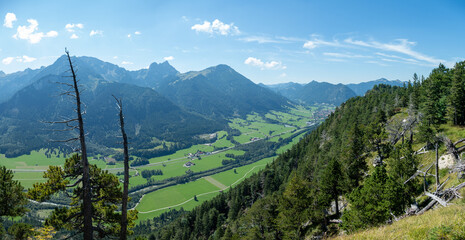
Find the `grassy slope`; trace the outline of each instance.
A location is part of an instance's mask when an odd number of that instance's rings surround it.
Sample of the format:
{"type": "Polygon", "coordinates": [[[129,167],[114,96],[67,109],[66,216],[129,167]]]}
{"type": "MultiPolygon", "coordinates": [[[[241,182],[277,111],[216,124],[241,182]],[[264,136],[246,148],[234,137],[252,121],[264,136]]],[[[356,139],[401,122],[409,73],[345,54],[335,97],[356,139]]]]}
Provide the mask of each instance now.
{"type": "Polygon", "coordinates": [[[336,237],[336,239],[342,240],[359,239],[453,239],[452,235],[458,235],[458,239],[465,239],[465,203],[461,200],[455,202],[455,204],[448,207],[443,207],[428,211],[424,215],[405,218],[398,221],[390,225],[383,226],[378,228],[374,228],[359,232],[354,234],[336,237]]]}

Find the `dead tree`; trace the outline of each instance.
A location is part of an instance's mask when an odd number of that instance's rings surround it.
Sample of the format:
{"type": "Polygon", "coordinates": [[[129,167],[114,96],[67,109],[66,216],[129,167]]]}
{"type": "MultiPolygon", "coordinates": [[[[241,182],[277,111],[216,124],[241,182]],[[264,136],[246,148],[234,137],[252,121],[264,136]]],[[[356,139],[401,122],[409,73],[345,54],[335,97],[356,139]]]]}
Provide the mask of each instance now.
{"type": "Polygon", "coordinates": [[[418,171],[403,183],[404,184],[408,183],[410,181],[421,174],[423,174],[424,186],[424,191],[426,194],[428,186],[427,183],[426,176],[433,176],[435,175],[431,174],[427,172],[432,168],[434,164],[432,164],[424,170],[416,170],[418,171]]]}
{"type": "MultiPolygon", "coordinates": [[[[60,83],[70,88],[60,95],[67,95],[72,97],[75,104],[76,118],[49,123],[60,123],[66,125],[66,129],[55,130],[58,131],[70,131],[77,130],[77,136],[69,139],[56,141],[65,143],[79,141],[80,147],[74,149],[77,153],[66,159],[64,167],[58,166],[50,166],[44,177],[49,179],[46,182],[34,184],[33,188],[28,190],[28,197],[34,200],[42,202],[49,199],[54,194],[58,192],[63,192],[74,200],[66,207],[56,208],[49,218],[52,225],[58,229],[63,227],[70,230],[78,230],[78,234],[82,233],[84,240],[92,240],[95,234],[102,238],[109,235],[117,235],[121,227],[120,215],[116,211],[118,207],[115,204],[121,202],[123,198],[119,181],[117,177],[107,172],[100,169],[94,165],[90,165],[87,156],[87,152],[83,120],[83,111],[81,107],[81,103],[80,92],[75,70],[68,51],[65,49],[70,67],[70,76],[71,82],[60,83]],[[73,189],[71,193],[67,190],[73,189]]],[[[131,212],[127,225],[131,225],[136,218],[137,212],[131,212]]]]}
{"type": "Polygon", "coordinates": [[[74,95],[76,107],[77,118],[75,119],[78,123],[79,135],[81,157],[82,171],[83,203],[83,213],[84,223],[83,221],[84,229],[84,240],[93,240],[92,207],[92,198],[89,169],[89,164],[87,156],[87,152],[85,138],[85,134],[82,114],[81,105],[80,92],[78,86],[78,81],[76,75],[69,53],[68,49],[65,49],[70,67],[70,69],[72,76],[72,88],[74,91],[74,95]]]}
{"type": "Polygon", "coordinates": [[[128,143],[127,136],[125,131],[124,124],[123,107],[122,100],[117,98],[113,96],[116,100],[119,111],[119,115],[120,125],[123,141],[124,153],[124,176],[123,191],[122,206],[121,225],[120,240],[127,240],[127,228],[128,224],[127,215],[128,191],[129,179],[129,164],[128,143]]]}
{"type": "Polygon", "coordinates": [[[456,162],[456,166],[450,171],[453,172],[457,172],[458,176],[460,177],[465,170],[465,165],[462,161],[460,154],[464,152],[465,150],[465,145],[461,146],[458,145],[464,142],[465,142],[465,138],[459,140],[455,142],[453,142],[448,138],[445,136],[441,136],[440,139],[443,142],[447,149],[448,154],[450,154],[454,159],[455,164],[456,162]]]}
{"type": "Polygon", "coordinates": [[[437,191],[438,191],[440,183],[439,174],[439,145],[438,140],[435,145],[436,161],[435,165],[436,169],[435,168],[436,176],[436,187],[437,191]]]}
{"type": "MultiPolygon", "coordinates": [[[[447,206],[449,202],[455,198],[462,198],[458,191],[464,187],[465,187],[465,182],[455,186],[454,186],[445,190],[441,190],[441,188],[435,193],[426,193],[425,195],[429,196],[432,199],[429,204],[422,209],[418,212],[417,211],[417,215],[423,214],[426,211],[430,209],[438,203],[439,203],[444,206],[447,206]]],[[[445,185],[443,184],[442,183],[441,187],[445,185]]]]}
{"type": "MultiPolygon", "coordinates": [[[[455,198],[462,198],[458,191],[464,187],[465,187],[465,182],[447,189],[442,190],[450,178],[450,177],[445,180],[441,185],[439,179],[439,167],[438,163],[439,157],[439,143],[442,141],[448,149],[448,153],[453,155],[456,161],[460,160],[459,153],[465,150],[465,146],[458,147],[457,145],[465,141],[465,139],[458,140],[453,144],[451,140],[444,136],[438,136],[435,145],[436,161],[430,165],[423,171],[419,170],[407,180],[403,183],[405,184],[419,175],[423,173],[424,183],[424,189],[425,195],[431,198],[431,201],[422,209],[415,213],[418,215],[422,214],[433,207],[438,203],[443,206],[447,206],[449,202],[455,198]],[[434,176],[436,179],[436,190],[433,194],[427,191],[428,188],[426,184],[426,176],[434,176]],[[428,172],[434,165],[436,168],[436,173],[435,175],[428,173],[428,172]]],[[[458,172],[465,171],[465,165],[459,161],[459,164],[450,172],[458,172]]],[[[416,152],[419,152],[423,149],[421,149],[416,152]]]]}
{"type": "Polygon", "coordinates": [[[413,116],[414,117],[409,117],[401,121],[393,121],[388,124],[387,128],[388,132],[390,135],[389,139],[390,143],[394,146],[400,139],[402,139],[402,143],[404,143],[404,137],[407,132],[410,131],[411,135],[413,133],[412,129],[415,127],[418,121],[417,117],[413,116]]]}

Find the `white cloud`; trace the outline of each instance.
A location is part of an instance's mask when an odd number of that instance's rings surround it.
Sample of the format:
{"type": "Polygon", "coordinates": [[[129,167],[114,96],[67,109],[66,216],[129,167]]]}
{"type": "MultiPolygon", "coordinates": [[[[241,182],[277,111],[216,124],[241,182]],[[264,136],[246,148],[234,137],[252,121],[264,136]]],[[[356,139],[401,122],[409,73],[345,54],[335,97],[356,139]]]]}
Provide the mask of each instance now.
{"type": "Polygon", "coordinates": [[[13,22],[17,21],[16,15],[13,13],[8,13],[5,15],[3,27],[4,26],[8,28],[13,28],[13,22]]]}
{"type": "Polygon", "coordinates": [[[275,38],[288,42],[306,42],[307,40],[305,39],[293,37],[289,37],[279,36],[275,38]]]}
{"type": "Polygon", "coordinates": [[[49,31],[48,33],[47,31],[46,37],[57,37],[58,36],[58,32],[54,31],[49,31]]]}
{"type": "Polygon", "coordinates": [[[329,46],[338,47],[342,45],[336,40],[332,41],[325,41],[321,39],[317,36],[314,36],[312,40],[306,41],[303,46],[303,48],[312,49],[316,48],[320,46],[329,46]]]}
{"type": "Polygon", "coordinates": [[[103,31],[99,30],[91,30],[90,34],[88,35],[92,37],[93,36],[98,35],[102,36],[103,35],[103,31]]]}
{"type": "Polygon", "coordinates": [[[2,62],[4,65],[8,65],[11,64],[11,63],[14,59],[14,57],[6,57],[8,58],[4,58],[2,61],[2,62]]]}
{"type": "Polygon", "coordinates": [[[75,28],[83,29],[84,27],[85,26],[81,23],[77,23],[79,24],[66,24],[65,27],[68,32],[75,32],[75,28]]]}
{"type": "Polygon", "coordinates": [[[162,58],[166,61],[170,61],[174,60],[174,57],[173,56],[170,56],[162,58]]]}
{"type": "Polygon", "coordinates": [[[130,34],[127,35],[128,38],[131,38],[135,35],[141,35],[141,32],[137,31],[133,33],[135,34],[134,35],[130,34]]]}
{"type": "Polygon", "coordinates": [[[278,43],[282,42],[268,37],[258,36],[248,36],[250,37],[246,37],[239,39],[246,42],[256,42],[261,44],[264,43],[278,43]]]}
{"type": "Polygon", "coordinates": [[[285,73],[283,73],[278,76],[282,78],[288,77],[287,76],[287,74],[285,73]]]}
{"type": "Polygon", "coordinates": [[[75,39],[80,38],[75,34],[73,33],[70,38],[71,39],[75,39]]]}
{"type": "Polygon", "coordinates": [[[373,58],[370,56],[363,55],[348,53],[342,53],[328,52],[324,52],[323,55],[331,57],[340,58],[373,58]]]}
{"type": "Polygon", "coordinates": [[[389,43],[383,43],[375,41],[365,41],[353,40],[352,38],[348,38],[343,41],[349,44],[364,47],[377,49],[389,52],[393,52],[403,54],[408,56],[416,60],[426,62],[431,64],[436,65],[440,63],[447,63],[445,60],[439,59],[429,56],[420,53],[413,50],[412,47],[416,45],[416,42],[411,42],[406,39],[398,39],[393,42],[389,43]]]}
{"type": "Polygon", "coordinates": [[[382,57],[393,59],[401,60],[407,62],[413,63],[417,63],[420,61],[410,58],[406,58],[395,55],[391,55],[378,52],[375,54],[378,55],[382,57]]]}
{"type": "Polygon", "coordinates": [[[118,59],[118,56],[114,56],[113,59],[118,59]]]}
{"type": "Polygon", "coordinates": [[[42,38],[47,37],[55,37],[59,34],[55,31],[49,31],[46,35],[42,32],[37,32],[38,28],[38,24],[37,20],[33,19],[28,19],[27,21],[29,22],[29,26],[18,26],[17,31],[17,33],[13,35],[13,38],[18,39],[28,40],[31,44],[35,44],[41,41],[42,38]]]}
{"type": "Polygon", "coordinates": [[[30,56],[22,55],[24,56],[10,57],[4,58],[2,61],[3,64],[7,65],[12,63],[14,59],[17,62],[28,63],[36,61],[37,59],[33,57],[28,57],[30,56]]]}
{"type": "Polygon", "coordinates": [[[23,57],[18,59],[21,59],[17,61],[27,63],[32,62],[37,60],[37,59],[33,57],[29,57],[25,55],[23,56],[21,56],[23,57]]]}
{"type": "Polygon", "coordinates": [[[235,27],[233,23],[229,24],[226,24],[217,19],[216,19],[212,22],[206,21],[205,20],[203,24],[196,24],[191,27],[191,29],[196,31],[197,32],[204,32],[212,34],[217,34],[226,36],[227,35],[237,35],[241,33],[236,25],[235,27]]]}
{"type": "Polygon", "coordinates": [[[250,57],[244,61],[245,64],[253,66],[259,67],[263,70],[264,69],[286,69],[287,67],[282,65],[281,62],[274,61],[264,62],[258,58],[250,57]]]}
{"type": "Polygon", "coordinates": [[[122,61],[122,63],[120,64],[127,65],[131,65],[134,63],[127,61],[122,61]]]}

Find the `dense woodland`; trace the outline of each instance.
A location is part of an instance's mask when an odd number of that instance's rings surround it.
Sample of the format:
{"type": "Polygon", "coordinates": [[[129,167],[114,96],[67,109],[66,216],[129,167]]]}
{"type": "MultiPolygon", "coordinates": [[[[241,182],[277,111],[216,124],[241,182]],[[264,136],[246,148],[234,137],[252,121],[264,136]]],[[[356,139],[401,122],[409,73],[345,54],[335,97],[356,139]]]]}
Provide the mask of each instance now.
{"type": "Polygon", "coordinates": [[[376,86],[362,97],[352,98],[337,108],[320,127],[309,134],[290,150],[281,155],[265,169],[249,178],[229,191],[220,195],[189,212],[172,211],[150,221],[144,222],[137,232],[148,236],[152,239],[298,239],[310,236],[327,236],[342,230],[349,232],[382,224],[403,213],[405,209],[423,189],[420,181],[410,181],[404,185],[405,180],[418,169],[418,160],[415,156],[413,146],[425,145],[431,150],[437,142],[436,137],[441,131],[441,124],[465,125],[465,62],[459,62],[451,70],[442,65],[434,69],[427,78],[416,76],[404,87],[395,87],[384,85],[376,86]],[[395,116],[404,113],[403,119],[410,119],[412,127],[401,135],[395,131],[395,116]],[[343,199],[349,202],[349,207],[341,212],[335,206],[343,199]],[[330,219],[342,219],[341,225],[331,223],[330,219]]]}
{"type": "MultiPolygon", "coordinates": [[[[378,85],[361,97],[351,98],[336,109],[328,119],[289,150],[281,155],[264,169],[230,190],[221,194],[190,211],[172,211],[134,227],[135,212],[128,214],[129,227],[136,233],[135,237],[153,239],[301,239],[311,236],[327,236],[342,231],[350,232],[386,223],[395,216],[402,214],[406,208],[424,188],[419,181],[403,182],[418,169],[418,160],[414,153],[414,147],[423,146],[427,149],[433,149],[438,143],[438,135],[441,131],[441,124],[465,125],[465,62],[459,62],[451,70],[442,65],[434,69],[427,78],[415,76],[405,87],[378,85]],[[396,117],[409,123],[409,129],[399,132],[396,117]],[[348,200],[348,207],[341,211],[339,205],[348,200]],[[333,219],[342,220],[342,223],[333,223],[333,219]]],[[[67,159],[64,169],[51,167],[47,173],[48,182],[36,185],[27,193],[27,197],[40,201],[50,198],[56,192],[63,192],[71,198],[71,208],[57,208],[45,223],[45,227],[39,230],[49,235],[52,231],[47,226],[85,231],[82,221],[86,216],[81,203],[86,190],[75,181],[82,173],[82,156],[74,155],[67,159]]],[[[121,229],[120,224],[119,204],[123,195],[116,177],[91,165],[89,178],[92,191],[93,218],[97,236],[117,235],[121,229]]],[[[9,196],[0,196],[0,217],[25,215],[26,194],[18,182],[13,180],[13,172],[1,167],[0,187],[8,190],[9,196]]],[[[30,234],[31,225],[17,223],[8,227],[8,233],[22,239],[30,234]]],[[[250,150],[245,155],[235,158],[239,162],[245,162],[269,153],[265,151],[256,153],[250,150]]],[[[6,234],[1,226],[0,235],[6,234]]]]}

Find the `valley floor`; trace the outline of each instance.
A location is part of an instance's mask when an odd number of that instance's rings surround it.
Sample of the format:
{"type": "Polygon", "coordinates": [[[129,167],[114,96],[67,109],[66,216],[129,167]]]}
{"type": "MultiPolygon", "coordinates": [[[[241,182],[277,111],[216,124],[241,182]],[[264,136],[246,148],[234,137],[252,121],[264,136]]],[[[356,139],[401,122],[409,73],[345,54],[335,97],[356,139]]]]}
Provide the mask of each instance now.
{"type": "MultiPolygon", "coordinates": [[[[163,170],[163,175],[149,177],[153,181],[159,181],[173,177],[185,175],[187,170],[194,172],[200,172],[223,167],[225,160],[234,161],[233,155],[239,157],[246,152],[237,148],[259,141],[273,142],[278,143],[284,139],[292,137],[291,141],[276,150],[276,154],[282,153],[298,142],[309,130],[312,126],[316,126],[323,118],[319,111],[332,111],[333,107],[329,106],[320,106],[304,107],[298,106],[285,112],[272,111],[263,115],[253,113],[242,119],[238,118],[230,119],[230,127],[238,131],[241,135],[229,136],[227,131],[216,132],[216,141],[210,144],[201,144],[190,147],[165,156],[149,159],[149,164],[131,168],[130,186],[134,187],[148,183],[148,179],[142,177],[142,170],[163,170]],[[188,161],[195,164],[187,168],[185,165],[188,161]],[[203,152],[203,155],[194,156],[196,152],[203,152]]],[[[243,166],[216,171],[188,183],[171,186],[154,191],[150,191],[150,185],[132,193],[142,192],[146,193],[139,200],[135,207],[139,212],[138,222],[152,218],[172,209],[182,209],[189,210],[224,191],[228,190],[256,172],[262,169],[269,163],[273,161],[275,157],[268,157],[243,166]]],[[[44,150],[40,150],[15,158],[7,158],[0,154],[0,165],[4,165],[15,172],[15,178],[27,189],[37,182],[44,182],[42,175],[49,165],[64,165],[64,156],[49,154],[44,150]]],[[[115,162],[110,155],[105,158],[100,155],[90,160],[90,163],[115,174],[122,171],[122,162],[115,162]],[[110,166],[108,159],[113,161],[110,166]]],[[[41,210],[37,212],[42,218],[46,216],[49,210],[41,210]]],[[[122,180],[122,175],[117,176],[122,180]]]]}

